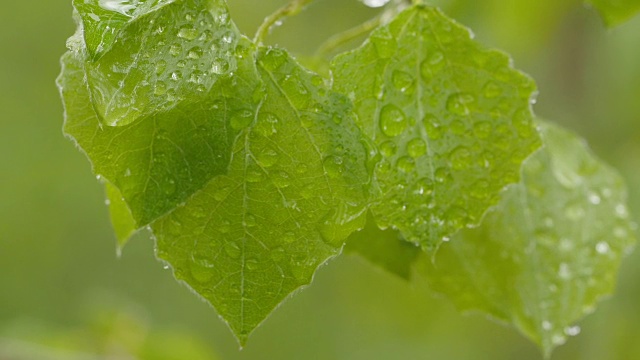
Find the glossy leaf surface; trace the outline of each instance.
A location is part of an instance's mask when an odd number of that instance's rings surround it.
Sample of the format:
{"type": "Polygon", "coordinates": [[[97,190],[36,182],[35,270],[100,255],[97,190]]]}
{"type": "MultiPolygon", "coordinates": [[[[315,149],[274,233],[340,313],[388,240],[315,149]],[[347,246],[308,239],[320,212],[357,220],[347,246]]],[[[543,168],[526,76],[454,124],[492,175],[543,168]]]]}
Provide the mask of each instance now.
{"type": "Polygon", "coordinates": [[[355,104],[360,127],[376,143],[383,158],[376,169],[375,176],[382,193],[372,210],[378,224],[383,228],[396,227],[407,240],[421,244],[426,250],[431,251],[461,228],[477,224],[487,209],[497,201],[499,193],[505,185],[517,181],[521,162],[540,145],[533,123],[530,104],[536,86],[531,79],[511,67],[509,58],[502,53],[485,49],[470,38],[470,32],[434,8],[415,5],[401,13],[388,24],[375,30],[362,47],[337,57],[331,64],[336,88],[350,97],[355,104]]]}
{"type": "Polygon", "coordinates": [[[621,258],[634,242],[634,225],[629,219],[626,204],[626,189],[619,175],[592,155],[581,140],[567,131],[544,123],[542,127],[545,147],[525,162],[522,182],[509,187],[502,197],[500,204],[489,212],[480,228],[464,230],[440,249],[435,260],[425,258],[420,263],[422,272],[434,290],[447,294],[461,310],[479,310],[512,324],[538,344],[547,355],[568,336],[576,335],[581,330],[574,323],[586,314],[592,312],[598,300],[612,292],[621,258]]]}

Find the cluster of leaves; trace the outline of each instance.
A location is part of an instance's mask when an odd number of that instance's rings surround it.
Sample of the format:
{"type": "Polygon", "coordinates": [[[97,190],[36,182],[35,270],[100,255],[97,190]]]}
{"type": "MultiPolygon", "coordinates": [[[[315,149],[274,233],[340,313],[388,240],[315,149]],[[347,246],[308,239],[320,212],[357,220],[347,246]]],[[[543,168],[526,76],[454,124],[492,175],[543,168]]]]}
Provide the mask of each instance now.
{"type": "MultiPolygon", "coordinates": [[[[316,269],[343,250],[356,252],[407,280],[428,282],[434,290],[448,295],[461,309],[478,309],[513,324],[548,352],[578,330],[572,324],[592,308],[600,297],[611,292],[620,260],[633,242],[633,225],[628,219],[624,184],[616,173],[594,157],[576,136],[556,126],[534,119],[531,109],[536,90],[533,80],[513,68],[507,55],[485,48],[472,39],[469,31],[436,9],[416,0],[412,6],[393,1],[393,18],[374,29],[362,46],[332,59],[330,80],[305,68],[283,49],[265,46],[242,35],[231,20],[225,0],[73,0],[79,31],[69,39],[59,83],[66,111],[65,132],[88,155],[96,175],[105,184],[112,220],[121,248],[138,229],[149,228],[156,240],[158,257],[172,266],[174,275],[211,303],[241,342],[288,296],[311,281],[316,269]]],[[[614,24],[631,10],[616,8],[607,19],[614,24]]],[[[291,12],[308,1],[294,1],[280,13],[291,12]]],[[[594,1],[594,5],[606,11],[606,1],[594,1]]]]}

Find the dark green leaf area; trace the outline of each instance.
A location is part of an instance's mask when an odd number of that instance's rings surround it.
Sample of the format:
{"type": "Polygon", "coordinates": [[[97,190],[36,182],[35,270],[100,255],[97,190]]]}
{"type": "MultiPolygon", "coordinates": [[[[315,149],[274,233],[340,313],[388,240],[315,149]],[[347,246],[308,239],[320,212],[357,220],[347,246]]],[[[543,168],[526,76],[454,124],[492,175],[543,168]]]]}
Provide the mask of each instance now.
{"type": "Polygon", "coordinates": [[[634,242],[634,225],[629,219],[626,204],[626,189],[620,176],[593,156],[580,139],[567,131],[551,125],[542,124],[545,147],[524,163],[522,182],[509,187],[498,206],[490,211],[479,228],[464,230],[449,243],[442,245],[434,260],[427,257],[420,262],[422,270],[433,289],[447,295],[463,310],[480,310],[512,324],[539,345],[547,356],[554,347],[565,342],[567,336],[577,335],[580,330],[574,323],[583,316],[593,311],[598,300],[612,292],[621,258],[634,242]]]}
{"type": "Polygon", "coordinates": [[[226,5],[223,0],[142,1],[78,0],[73,2],[82,20],[79,26],[84,37],[84,48],[71,50],[88,52],[88,57],[84,63],[92,103],[103,124],[111,126],[124,126],[150,115],[171,109],[184,101],[193,101],[204,98],[217,80],[236,69],[235,49],[239,35],[230,19],[226,5]]]}
{"type": "Polygon", "coordinates": [[[328,90],[321,78],[304,70],[284,50],[260,48],[257,53],[256,68],[244,75],[260,80],[260,85],[249,82],[240,83],[234,96],[247,105],[236,107],[228,123],[238,132],[234,139],[228,173],[215,178],[167,216],[151,225],[157,240],[158,257],[170,263],[177,278],[184,281],[214,306],[243,344],[254,329],[293,291],[311,282],[313,274],[320,265],[339,253],[345,239],[363,226],[368,193],[365,188],[371,178],[365,165],[367,154],[348,102],[344,97],[328,90]]]}
{"type": "Polygon", "coordinates": [[[375,224],[375,220],[371,214],[369,214],[366,227],[362,230],[351,235],[348,240],[344,249],[346,253],[351,253],[359,255],[366,259],[373,264],[381,268],[406,280],[411,280],[413,266],[421,251],[420,247],[416,244],[405,241],[397,230],[390,229],[382,230],[375,224]]]}
{"type": "MultiPolygon", "coordinates": [[[[81,64],[76,53],[70,52],[63,57],[64,69],[59,81],[65,105],[66,117],[64,129],[66,134],[75,140],[88,156],[92,163],[94,172],[112,183],[120,192],[129,208],[138,227],[146,225],[171,210],[201,188],[215,176],[226,172],[231,153],[230,149],[235,131],[228,125],[233,114],[231,110],[248,106],[244,100],[235,96],[237,86],[247,87],[247,83],[257,84],[256,79],[245,79],[242,75],[228,76],[220,80],[210,92],[208,97],[199,102],[183,102],[173,109],[150,116],[129,125],[116,127],[102,126],[92,106],[81,64]]],[[[239,66],[246,66],[247,60],[239,66]]]]}
{"type": "Polygon", "coordinates": [[[539,138],[532,121],[530,102],[536,87],[531,79],[511,67],[509,58],[502,53],[485,49],[470,38],[469,31],[445,16],[439,10],[425,6],[414,6],[398,15],[392,22],[375,30],[361,48],[337,57],[331,64],[337,90],[351,97],[355,105],[360,127],[378,146],[382,158],[374,173],[382,192],[380,200],[372,207],[377,223],[383,228],[390,227],[397,228],[407,240],[421,244],[427,250],[432,250],[461,228],[477,224],[487,209],[497,202],[499,192],[508,184],[518,180],[521,162],[539,146],[539,138]]]}

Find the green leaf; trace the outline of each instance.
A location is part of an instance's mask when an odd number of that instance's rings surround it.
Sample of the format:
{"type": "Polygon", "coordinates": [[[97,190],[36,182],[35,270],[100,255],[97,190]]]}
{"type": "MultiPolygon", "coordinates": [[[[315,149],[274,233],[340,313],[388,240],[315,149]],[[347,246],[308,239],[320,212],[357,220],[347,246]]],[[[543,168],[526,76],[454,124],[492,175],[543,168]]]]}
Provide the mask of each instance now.
{"type": "Polygon", "coordinates": [[[112,225],[116,234],[117,243],[119,252],[124,247],[129,239],[138,229],[130,210],[118,188],[107,182],[105,186],[107,200],[106,201],[109,207],[110,216],[112,225]]]}
{"type": "Polygon", "coordinates": [[[311,282],[315,269],[339,253],[345,239],[350,233],[363,227],[369,177],[365,166],[367,154],[354,121],[348,101],[340,95],[327,91],[321,78],[304,70],[284,50],[260,48],[258,52],[256,73],[233,96],[253,104],[238,111],[243,117],[230,123],[239,130],[233,145],[233,153],[228,174],[215,178],[169,215],[151,225],[157,240],[158,256],[172,264],[177,279],[182,279],[214,306],[243,344],[251,332],[293,291],[311,282]],[[259,97],[252,92],[260,88],[259,97]]]}
{"type": "Polygon", "coordinates": [[[121,246],[132,230],[148,224],[157,240],[157,255],[171,264],[175,274],[214,306],[243,344],[253,329],[292,292],[310,282],[316,269],[341,250],[345,239],[354,231],[363,227],[369,194],[369,147],[355,123],[351,104],[344,96],[328,90],[322,78],[303,69],[284,50],[259,48],[243,37],[233,55],[238,58],[236,71],[220,78],[202,100],[179,103],[175,108],[146,117],[124,126],[112,127],[102,125],[92,107],[86,80],[91,74],[85,73],[81,62],[91,61],[76,50],[63,55],[63,72],[58,81],[64,99],[66,114],[65,130],[87,154],[100,178],[106,180],[113,221],[121,246]]]}
{"type": "Polygon", "coordinates": [[[586,3],[596,8],[600,13],[606,25],[610,27],[616,26],[628,20],[640,11],[640,0],[585,0],[586,3]]]}
{"type": "Polygon", "coordinates": [[[153,0],[145,1],[113,0],[75,0],[74,5],[80,17],[79,29],[84,38],[85,47],[75,51],[88,52],[84,65],[92,103],[103,124],[110,126],[124,126],[151,115],[175,108],[184,101],[193,102],[205,98],[218,79],[236,69],[234,50],[239,36],[235,27],[230,21],[225,2],[221,0],[153,0]]]}
{"type": "Polygon", "coordinates": [[[479,229],[465,229],[449,243],[442,246],[435,259],[425,258],[421,261],[422,272],[434,290],[448,295],[461,310],[479,310],[512,324],[539,345],[548,357],[554,347],[563,343],[567,336],[576,335],[580,329],[573,324],[585,314],[592,312],[598,300],[612,292],[621,258],[634,242],[634,225],[630,222],[626,205],[626,189],[620,176],[593,156],[582,140],[567,131],[548,124],[541,124],[545,147],[524,163],[522,182],[509,187],[502,197],[500,204],[489,212],[479,229]]]}
{"type": "Polygon", "coordinates": [[[477,224],[487,209],[497,202],[499,193],[505,185],[518,181],[521,162],[539,146],[539,139],[532,123],[530,103],[536,87],[531,79],[511,67],[509,58],[501,52],[486,50],[470,38],[470,32],[432,7],[416,5],[401,13],[387,25],[377,28],[361,48],[337,57],[332,64],[336,90],[349,95],[355,104],[360,128],[378,144],[383,158],[376,169],[375,177],[382,191],[381,199],[372,207],[378,226],[397,228],[407,240],[421,244],[427,250],[433,249],[461,228],[477,224]]]}
{"type": "Polygon", "coordinates": [[[413,266],[422,250],[414,244],[406,241],[401,237],[398,231],[390,229],[382,230],[375,224],[375,220],[371,214],[368,215],[366,227],[362,230],[351,235],[348,239],[344,251],[348,253],[358,254],[375,265],[406,280],[411,279],[413,266]]]}
{"type": "Polygon", "coordinates": [[[170,211],[204,186],[212,177],[226,172],[230,157],[230,149],[234,134],[234,130],[227,126],[227,114],[215,110],[234,106],[234,100],[224,96],[230,91],[232,78],[224,78],[211,92],[211,96],[200,103],[183,103],[171,110],[147,117],[129,125],[116,127],[103,126],[91,104],[81,60],[77,53],[69,52],[62,57],[63,71],[58,80],[65,106],[65,119],[64,131],[87,154],[93,165],[93,171],[100,177],[104,178],[118,189],[130,209],[137,228],[144,226],[170,211]]]}

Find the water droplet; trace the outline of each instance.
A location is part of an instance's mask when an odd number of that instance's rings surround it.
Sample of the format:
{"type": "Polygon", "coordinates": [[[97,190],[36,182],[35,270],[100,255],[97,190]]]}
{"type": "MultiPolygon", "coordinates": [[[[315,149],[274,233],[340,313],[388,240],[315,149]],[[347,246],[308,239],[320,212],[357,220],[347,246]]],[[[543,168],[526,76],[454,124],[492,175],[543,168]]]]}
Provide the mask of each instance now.
{"type": "Polygon", "coordinates": [[[177,44],[174,44],[170,46],[169,53],[173,56],[177,56],[181,54],[182,50],[182,49],[181,45],[177,44]]]}
{"type": "Polygon", "coordinates": [[[240,246],[235,242],[228,242],[224,244],[224,249],[227,255],[233,259],[239,259],[242,254],[242,252],[240,246]]]}
{"type": "Polygon", "coordinates": [[[203,50],[199,47],[195,47],[188,51],[188,58],[196,60],[201,58],[203,54],[203,50]]]}
{"type": "Polygon", "coordinates": [[[172,195],[176,190],[176,183],[174,179],[169,179],[164,182],[163,182],[162,186],[163,190],[166,195],[172,195]]]}
{"type": "Polygon", "coordinates": [[[245,261],[245,265],[247,269],[253,271],[257,270],[259,266],[259,262],[255,259],[248,259],[245,261]]]}
{"type": "Polygon", "coordinates": [[[417,181],[414,187],[414,194],[419,195],[426,196],[430,196],[433,192],[433,184],[431,180],[427,178],[422,178],[417,181]]]}
{"type": "Polygon", "coordinates": [[[532,122],[533,116],[529,107],[524,107],[516,112],[513,117],[513,124],[517,131],[520,136],[524,138],[528,138],[532,136],[535,132],[532,122]]]}
{"type": "Polygon", "coordinates": [[[303,163],[301,163],[296,166],[296,172],[299,174],[303,174],[307,173],[309,168],[307,164],[303,163]]]}
{"type": "Polygon", "coordinates": [[[407,126],[407,122],[404,113],[399,108],[394,105],[385,105],[382,109],[380,113],[380,127],[383,133],[388,136],[392,137],[397,136],[403,133],[407,126]]]}
{"type": "Polygon", "coordinates": [[[396,164],[396,167],[397,165],[399,171],[406,172],[410,172],[414,170],[415,168],[415,163],[413,158],[406,156],[399,158],[396,164]]]}
{"type": "Polygon", "coordinates": [[[248,169],[245,176],[246,181],[250,183],[257,183],[263,181],[265,177],[264,172],[260,169],[255,168],[251,169],[248,169]]]}
{"type": "Polygon", "coordinates": [[[486,98],[494,98],[500,96],[502,93],[502,89],[496,82],[490,81],[484,86],[483,93],[486,98]]]}
{"type": "Polygon", "coordinates": [[[384,58],[390,58],[395,54],[397,45],[395,38],[389,31],[388,28],[382,27],[373,32],[370,39],[379,57],[384,58]]]}
{"type": "Polygon", "coordinates": [[[250,214],[246,214],[244,217],[243,222],[243,226],[248,227],[252,227],[256,226],[256,219],[254,215],[250,214]]]}
{"type": "Polygon", "coordinates": [[[338,156],[328,156],[323,162],[324,168],[327,174],[331,177],[337,177],[341,175],[343,171],[343,161],[342,157],[338,156]]]}
{"type": "Polygon", "coordinates": [[[403,71],[397,70],[393,72],[392,81],[396,89],[403,93],[411,94],[413,89],[414,79],[411,75],[403,71]]]}
{"type": "Polygon", "coordinates": [[[231,31],[227,31],[222,37],[222,41],[227,44],[231,44],[234,40],[235,39],[235,35],[231,31]]]}
{"type": "Polygon", "coordinates": [[[609,252],[610,251],[610,247],[608,243],[604,241],[603,241],[596,243],[596,251],[600,254],[605,254],[609,252]]]}
{"type": "Polygon", "coordinates": [[[288,187],[291,183],[290,175],[287,172],[283,171],[278,171],[273,174],[272,175],[272,181],[275,186],[279,188],[284,188],[288,187]]]}
{"type": "Polygon", "coordinates": [[[167,87],[165,83],[161,81],[157,81],[154,88],[154,94],[158,96],[160,96],[166,94],[167,91],[167,87]]]}
{"type": "Polygon", "coordinates": [[[462,116],[469,115],[470,111],[469,107],[475,102],[475,98],[471,94],[463,93],[457,93],[450,95],[446,103],[447,110],[454,114],[462,116]]]}
{"type": "Polygon", "coordinates": [[[430,114],[426,114],[423,119],[423,124],[427,133],[427,136],[431,139],[436,140],[441,138],[443,133],[442,129],[438,123],[438,119],[434,115],[430,114]]]}
{"type": "Polygon", "coordinates": [[[390,0],[362,0],[363,3],[367,6],[372,8],[376,8],[381,7],[387,4],[390,0]]]}
{"type": "Polygon", "coordinates": [[[434,178],[437,182],[442,183],[443,183],[448,180],[449,176],[449,172],[448,169],[444,168],[440,168],[436,170],[434,174],[434,178]]]}
{"type": "Polygon", "coordinates": [[[174,89],[170,89],[168,90],[167,91],[167,101],[173,102],[174,101],[178,101],[179,99],[178,94],[176,94],[176,90],[174,89]]]}
{"type": "Polygon", "coordinates": [[[380,151],[383,156],[387,157],[391,157],[395,155],[397,150],[397,145],[392,141],[386,141],[380,145],[380,151]]]}
{"type": "Polygon", "coordinates": [[[155,71],[157,75],[160,75],[165,71],[167,64],[165,60],[160,60],[156,63],[155,67],[155,71]]]}
{"type": "Polygon", "coordinates": [[[438,51],[433,51],[432,53],[431,51],[427,59],[428,63],[432,66],[436,66],[442,63],[444,59],[444,55],[442,52],[438,51]]]}
{"type": "Polygon", "coordinates": [[[490,122],[483,121],[483,122],[476,123],[474,126],[474,133],[478,139],[485,139],[491,136],[492,130],[492,126],[490,122]]]}
{"type": "Polygon", "coordinates": [[[472,155],[471,151],[465,147],[461,146],[454,149],[449,155],[449,159],[451,166],[454,170],[462,170],[467,168],[471,165],[472,155]]]}
{"type": "Polygon", "coordinates": [[[591,204],[597,205],[601,203],[601,199],[599,195],[593,192],[590,192],[588,195],[588,199],[591,204]]]}
{"type": "Polygon", "coordinates": [[[287,244],[293,243],[296,239],[296,237],[295,233],[290,231],[291,232],[287,232],[282,235],[282,241],[287,244]]]}
{"type": "Polygon", "coordinates": [[[236,130],[241,130],[249,126],[253,121],[254,115],[251,110],[246,109],[234,112],[231,117],[230,122],[231,127],[236,130]]]}
{"type": "Polygon", "coordinates": [[[546,320],[542,322],[542,329],[546,331],[548,331],[552,330],[553,326],[552,323],[546,320]]]}
{"type": "Polygon", "coordinates": [[[273,166],[278,160],[278,154],[275,150],[271,149],[265,149],[267,150],[259,151],[254,153],[258,164],[266,168],[273,166]]]}
{"type": "Polygon", "coordinates": [[[581,330],[582,329],[578,326],[570,326],[572,327],[567,327],[564,329],[564,333],[568,336],[576,336],[580,334],[581,330]]]}
{"type": "Polygon", "coordinates": [[[211,68],[211,72],[220,75],[226,74],[229,70],[230,69],[230,65],[228,61],[226,59],[222,58],[216,58],[212,63],[211,68]]]}
{"type": "Polygon", "coordinates": [[[191,257],[193,262],[205,268],[210,269],[215,267],[215,264],[211,258],[200,252],[197,252],[193,251],[191,257]]]}
{"type": "Polygon", "coordinates": [[[197,29],[187,26],[188,27],[183,27],[179,30],[178,35],[178,37],[183,38],[187,40],[193,40],[197,38],[198,34],[198,33],[197,29]]]}
{"type": "Polygon", "coordinates": [[[425,153],[426,155],[427,147],[425,141],[420,138],[417,138],[410,140],[407,146],[407,151],[410,156],[414,158],[422,157],[425,153]]]}

